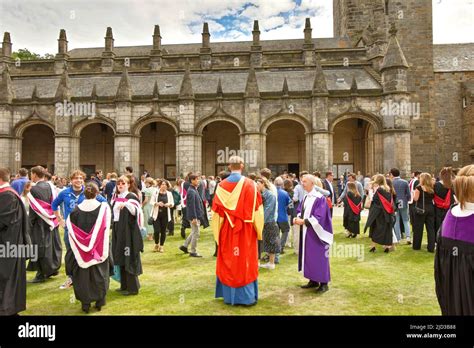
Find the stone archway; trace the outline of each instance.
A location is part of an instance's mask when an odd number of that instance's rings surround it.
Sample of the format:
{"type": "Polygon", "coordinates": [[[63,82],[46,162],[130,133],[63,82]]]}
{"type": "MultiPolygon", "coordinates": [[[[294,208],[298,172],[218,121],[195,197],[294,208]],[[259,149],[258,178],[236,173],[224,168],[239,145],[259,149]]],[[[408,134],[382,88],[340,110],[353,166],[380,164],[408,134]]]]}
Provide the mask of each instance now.
{"type": "Polygon", "coordinates": [[[173,181],[176,177],[176,130],[169,122],[155,121],[151,121],[143,125],[137,130],[140,136],[139,165],[139,170],[142,174],[145,170],[154,178],[165,178],[173,181]]]}
{"type": "Polygon", "coordinates": [[[208,123],[202,126],[202,170],[204,175],[217,175],[222,170],[226,169],[227,167],[228,158],[239,150],[240,150],[240,131],[238,127],[235,123],[229,121],[217,120],[208,123]]]}
{"type": "Polygon", "coordinates": [[[286,171],[292,173],[299,173],[300,171],[308,168],[307,158],[306,133],[304,125],[293,119],[283,119],[276,120],[264,128],[266,135],[266,166],[271,169],[274,175],[279,175],[286,171]]]}
{"type": "Polygon", "coordinates": [[[55,153],[55,136],[54,131],[50,126],[43,123],[33,123],[31,124],[25,125],[17,132],[21,140],[20,161],[22,167],[29,169],[37,165],[40,165],[46,168],[52,173],[54,173],[55,153]]]}
{"type": "Polygon", "coordinates": [[[91,123],[79,130],[80,141],[79,142],[79,167],[88,175],[92,174],[97,170],[102,170],[105,178],[106,173],[114,171],[114,130],[108,125],[104,123],[91,123]]]}
{"type": "Polygon", "coordinates": [[[381,165],[380,160],[383,153],[383,146],[380,137],[380,123],[369,116],[356,114],[342,115],[331,124],[332,138],[332,158],[333,169],[336,175],[340,175],[347,171],[356,173],[360,171],[364,175],[368,174],[372,175],[380,171],[381,165]]]}

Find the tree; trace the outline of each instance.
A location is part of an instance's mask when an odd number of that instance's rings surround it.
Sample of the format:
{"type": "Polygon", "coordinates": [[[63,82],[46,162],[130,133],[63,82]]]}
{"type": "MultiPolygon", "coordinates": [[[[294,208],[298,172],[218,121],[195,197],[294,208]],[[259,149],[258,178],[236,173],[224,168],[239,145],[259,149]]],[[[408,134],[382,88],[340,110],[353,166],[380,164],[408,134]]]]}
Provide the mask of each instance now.
{"type": "Polygon", "coordinates": [[[19,59],[20,60],[30,60],[49,59],[53,59],[55,55],[48,53],[47,53],[42,56],[39,54],[32,52],[31,52],[26,48],[22,49],[19,49],[19,50],[12,53],[12,58],[15,60],[19,59]]]}

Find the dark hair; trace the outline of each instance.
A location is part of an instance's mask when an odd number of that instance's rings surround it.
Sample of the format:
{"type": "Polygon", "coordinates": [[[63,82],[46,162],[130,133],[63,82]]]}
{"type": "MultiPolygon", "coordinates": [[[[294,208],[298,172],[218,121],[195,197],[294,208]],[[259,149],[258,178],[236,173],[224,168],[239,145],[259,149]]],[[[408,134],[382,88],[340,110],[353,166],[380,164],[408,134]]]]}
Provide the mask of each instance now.
{"type": "Polygon", "coordinates": [[[31,171],[32,175],[34,173],[37,177],[41,179],[44,178],[45,174],[45,168],[44,168],[41,166],[36,166],[32,168],[31,167],[31,171]]]}
{"type": "Polygon", "coordinates": [[[138,188],[134,175],[130,174],[129,174],[124,175],[129,179],[129,192],[135,193],[138,196],[136,197],[140,197],[141,194],[138,188]]]}
{"type": "Polygon", "coordinates": [[[95,173],[97,175],[101,174],[102,172],[102,170],[96,170],[95,173]]]}
{"type": "Polygon", "coordinates": [[[194,173],[190,173],[192,174],[189,174],[188,178],[189,182],[191,182],[197,178],[198,178],[200,177],[196,174],[194,173]]]}
{"type": "Polygon", "coordinates": [[[256,173],[252,172],[253,173],[249,173],[247,176],[249,179],[254,180],[255,180],[257,176],[256,173]]]}
{"type": "Polygon", "coordinates": [[[453,187],[453,182],[455,175],[453,174],[452,167],[444,167],[440,172],[439,177],[440,175],[440,178],[443,182],[443,186],[447,189],[452,189],[453,187]]]}
{"type": "Polygon", "coordinates": [[[333,173],[332,171],[329,171],[325,173],[325,177],[327,177],[331,175],[332,177],[333,173]]]}
{"type": "Polygon", "coordinates": [[[10,170],[7,168],[0,168],[0,180],[1,180],[5,182],[9,182],[10,180],[10,170]]]}
{"type": "Polygon", "coordinates": [[[421,173],[421,171],[414,171],[413,174],[414,172],[414,176],[419,176],[421,173]]]}
{"type": "Polygon", "coordinates": [[[48,181],[52,179],[52,174],[50,172],[46,171],[45,170],[44,176],[48,181]]]}
{"type": "Polygon", "coordinates": [[[92,199],[96,197],[99,191],[98,187],[94,182],[90,182],[85,185],[84,194],[85,198],[88,199],[92,199]]]}
{"type": "Polygon", "coordinates": [[[400,176],[400,172],[399,169],[395,168],[391,168],[393,169],[390,169],[390,173],[395,177],[399,177],[400,176]]]}
{"type": "Polygon", "coordinates": [[[386,178],[387,185],[389,186],[390,190],[390,194],[394,195],[395,197],[396,193],[395,191],[394,188],[393,184],[391,180],[392,179],[386,178]]]}
{"type": "Polygon", "coordinates": [[[320,178],[321,177],[321,173],[318,171],[314,171],[313,174],[314,176],[320,178]]]}
{"type": "Polygon", "coordinates": [[[305,175],[310,173],[307,171],[301,171],[299,174],[299,176],[300,178],[305,175]]]}
{"type": "Polygon", "coordinates": [[[127,171],[130,173],[133,173],[133,167],[129,166],[128,166],[125,168],[126,170],[127,171]]]}
{"type": "Polygon", "coordinates": [[[19,171],[20,176],[24,177],[28,175],[28,170],[25,168],[21,168],[19,171]]]}
{"type": "Polygon", "coordinates": [[[221,171],[220,173],[219,171],[218,177],[222,180],[226,179],[230,174],[230,172],[226,171],[221,171]]]}

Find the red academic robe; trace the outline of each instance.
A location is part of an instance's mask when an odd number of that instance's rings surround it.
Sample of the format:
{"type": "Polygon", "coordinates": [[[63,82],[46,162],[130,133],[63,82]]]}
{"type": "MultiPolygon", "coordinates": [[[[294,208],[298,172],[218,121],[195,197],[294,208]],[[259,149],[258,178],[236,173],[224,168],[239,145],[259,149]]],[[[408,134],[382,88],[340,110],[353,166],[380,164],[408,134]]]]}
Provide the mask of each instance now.
{"type": "Polygon", "coordinates": [[[261,237],[263,226],[263,208],[261,194],[257,190],[255,182],[243,176],[237,183],[225,180],[220,183],[215,194],[212,207],[213,215],[211,224],[218,247],[216,270],[217,277],[224,285],[235,288],[247,285],[255,281],[258,276],[258,241],[261,237]]]}

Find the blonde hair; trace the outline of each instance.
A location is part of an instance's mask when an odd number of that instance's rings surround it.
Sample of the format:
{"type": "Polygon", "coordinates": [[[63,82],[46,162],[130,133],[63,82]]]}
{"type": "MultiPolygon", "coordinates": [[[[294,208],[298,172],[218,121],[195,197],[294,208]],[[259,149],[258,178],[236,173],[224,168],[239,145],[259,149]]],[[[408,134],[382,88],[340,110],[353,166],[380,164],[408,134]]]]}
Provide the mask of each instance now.
{"type": "Polygon", "coordinates": [[[267,178],[262,176],[258,176],[260,177],[257,177],[255,181],[258,182],[263,183],[265,188],[268,189],[270,189],[270,184],[267,178]]]}
{"type": "Polygon", "coordinates": [[[390,188],[387,183],[385,176],[381,174],[377,174],[372,177],[371,185],[375,184],[382,188],[384,190],[390,193],[391,192],[390,188]]]}
{"type": "Polygon", "coordinates": [[[357,187],[355,183],[353,182],[348,182],[347,185],[348,191],[353,193],[356,197],[359,197],[360,195],[357,189],[357,187]]]}
{"type": "Polygon", "coordinates": [[[454,189],[456,197],[460,205],[461,209],[464,209],[466,202],[474,202],[474,165],[469,165],[460,169],[454,181],[454,189]]]}
{"type": "Polygon", "coordinates": [[[425,173],[421,173],[419,179],[419,185],[425,192],[429,193],[433,193],[434,191],[434,187],[433,180],[431,174],[424,172],[425,173]]]}

